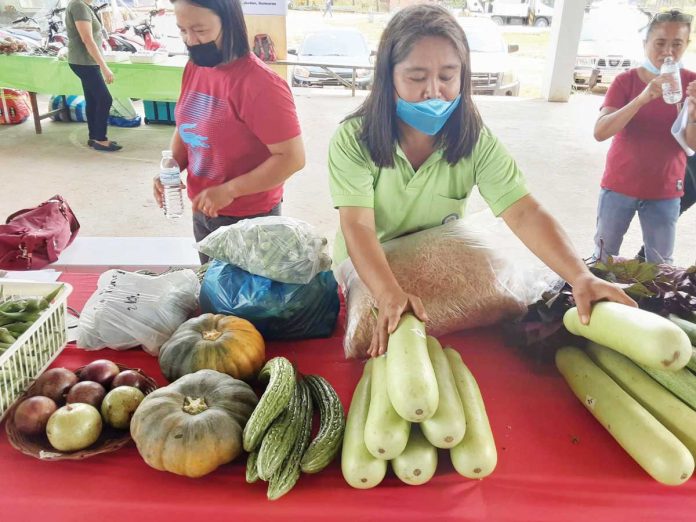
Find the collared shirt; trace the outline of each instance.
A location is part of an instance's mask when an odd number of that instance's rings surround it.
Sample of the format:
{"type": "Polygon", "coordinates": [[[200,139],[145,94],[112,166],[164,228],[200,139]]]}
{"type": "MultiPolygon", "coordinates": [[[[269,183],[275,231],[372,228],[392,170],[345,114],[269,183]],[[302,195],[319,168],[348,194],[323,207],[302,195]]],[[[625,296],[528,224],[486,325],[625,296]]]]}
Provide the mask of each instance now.
{"type": "MultiPolygon", "coordinates": [[[[396,145],[393,168],[379,168],[374,164],[367,148],[360,138],[361,118],[353,118],[343,123],[333,137],[329,151],[329,175],[331,195],[335,207],[362,207],[374,209],[377,237],[381,243],[411,233],[438,226],[463,216],[468,198],[475,185],[495,215],[499,214],[528,193],[522,173],[512,158],[487,128],[483,128],[471,155],[450,166],[442,149],[437,150],[415,171],[400,146],[396,145]]],[[[336,266],[348,257],[345,241],[339,229],[334,248],[334,262],[336,266]]]]}

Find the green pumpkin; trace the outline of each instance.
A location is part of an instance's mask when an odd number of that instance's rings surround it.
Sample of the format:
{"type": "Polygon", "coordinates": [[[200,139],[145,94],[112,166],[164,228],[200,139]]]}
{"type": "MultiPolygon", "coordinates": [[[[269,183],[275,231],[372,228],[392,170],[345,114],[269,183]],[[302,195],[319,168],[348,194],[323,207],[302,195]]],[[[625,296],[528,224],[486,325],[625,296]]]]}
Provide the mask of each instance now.
{"type": "Polygon", "coordinates": [[[213,370],[202,370],[183,377],[170,385],[155,391],[146,396],[132,418],[130,426],[131,435],[140,454],[147,464],[156,469],[195,478],[205,475],[236,458],[242,450],[242,437],[243,429],[258,401],[256,395],[247,383],[213,370]]]}

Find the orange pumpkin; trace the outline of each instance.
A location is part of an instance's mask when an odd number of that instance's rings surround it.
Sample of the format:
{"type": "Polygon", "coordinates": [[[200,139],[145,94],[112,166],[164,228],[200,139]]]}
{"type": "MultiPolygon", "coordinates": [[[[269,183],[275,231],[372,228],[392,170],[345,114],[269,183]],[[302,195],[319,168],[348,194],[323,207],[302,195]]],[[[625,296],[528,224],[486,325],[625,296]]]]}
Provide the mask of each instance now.
{"type": "Polygon", "coordinates": [[[202,369],[209,369],[224,373],[238,379],[247,380],[255,376],[262,367],[265,357],[265,346],[263,338],[256,328],[248,321],[237,317],[218,314],[204,314],[187,321],[181,325],[161,348],[159,355],[159,363],[163,374],[171,382],[202,369]]]}

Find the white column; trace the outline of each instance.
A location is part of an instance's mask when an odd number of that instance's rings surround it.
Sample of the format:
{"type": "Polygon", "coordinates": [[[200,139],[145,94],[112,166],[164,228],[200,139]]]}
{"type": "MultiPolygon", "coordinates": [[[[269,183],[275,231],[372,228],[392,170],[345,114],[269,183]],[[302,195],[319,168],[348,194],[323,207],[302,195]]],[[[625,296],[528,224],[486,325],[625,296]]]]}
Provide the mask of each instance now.
{"type": "Polygon", "coordinates": [[[571,94],[572,77],[584,15],[585,0],[556,0],[553,20],[551,26],[551,36],[549,50],[542,89],[542,94],[548,101],[559,102],[567,102],[571,94]]]}

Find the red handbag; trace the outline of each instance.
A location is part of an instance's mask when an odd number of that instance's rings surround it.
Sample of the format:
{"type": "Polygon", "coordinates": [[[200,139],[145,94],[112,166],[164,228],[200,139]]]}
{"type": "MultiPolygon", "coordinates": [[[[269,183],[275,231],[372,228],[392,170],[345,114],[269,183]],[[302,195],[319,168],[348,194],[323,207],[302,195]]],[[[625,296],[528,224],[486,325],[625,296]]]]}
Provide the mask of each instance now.
{"type": "Polygon", "coordinates": [[[20,270],[39,269],[57,260],[60,253],[74,240],[80,227],[79,223],[67,202],[61,196],[57,195],[34,208],[21,210],[9,216],[4,225],[0,225],[0,269],[13,270],[20,270]]]}

